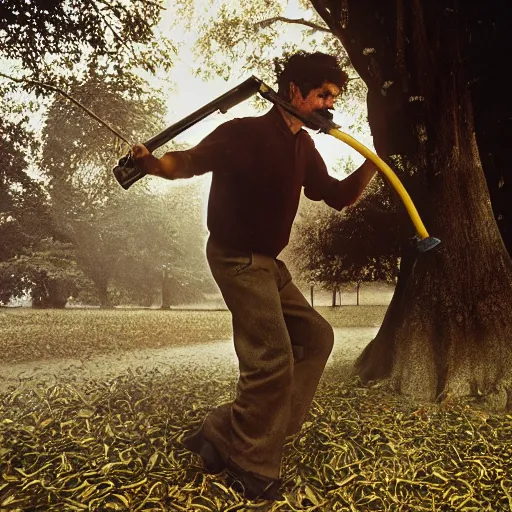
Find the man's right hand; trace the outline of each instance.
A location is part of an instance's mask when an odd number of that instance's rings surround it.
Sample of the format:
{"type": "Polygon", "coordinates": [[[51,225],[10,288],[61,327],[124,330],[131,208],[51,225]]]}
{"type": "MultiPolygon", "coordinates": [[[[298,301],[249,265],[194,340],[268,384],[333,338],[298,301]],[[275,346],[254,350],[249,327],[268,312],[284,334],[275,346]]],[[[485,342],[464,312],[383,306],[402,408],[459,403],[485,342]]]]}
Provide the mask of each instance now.
{"type": "Polygon", "coordinates": [[[159,176],[161,175],[161,161],[153,155],[148,149],[147,147],[142,144],[138,143],[131,148],[129,166],[135,168],[136,170],[145,174],[149,174],[159,176]]]}
{"type": "Polygon", "coordinates": [[[136,169],[140,171],[146,172],[143,168],[143,159],[150,154],[149,150],[142,144],[138,143],[138,144],[133,145],[129,153],[122,157],[118,162],[118,166],[128,168],[136,169]]]}
{"type": "Polygon", "coordinates": [[[119,160],[117,165],[113,170],[113,174],[120,185],[126,190],[134,183],[143,177],[148,173],[147,157],[151,155],[149,151],[143,144],[135,144],[132,148],[129,154],[126,155],[119,160]]]}
{"type": "Polygon", "coordinates": [[[139,160],[140,163],[140,159],[145,157],[150,154],[149,150],[142,144],[136,144],[132,147],[131,152],[132,156],[135,161],[139,160]]]}
{"type": "MultiPolygon", "coordinates": [[[[172,152],[165,153],[162,157],[158,158],[153,155],[144,144],[134,144],[131,150],[129,160],[127,166],[134,169],[140,173],[152,175],[168,179],[184,178],[193,175],[187,173],[187,168],[183,169],[180,166],[180,160],[176,158],[172,152]]],[[[121,160],[119,165],[122,165],[121,160]]]]}
{"type": "Polygon", "coordinates": [[[148,165],[148,161],[151,154],[149,150],[142,144],[138,143],[131,148],[130,157],[131,162],[130,163],[134,168],[146,174],[151,172],[150,166],[148,165]]]}

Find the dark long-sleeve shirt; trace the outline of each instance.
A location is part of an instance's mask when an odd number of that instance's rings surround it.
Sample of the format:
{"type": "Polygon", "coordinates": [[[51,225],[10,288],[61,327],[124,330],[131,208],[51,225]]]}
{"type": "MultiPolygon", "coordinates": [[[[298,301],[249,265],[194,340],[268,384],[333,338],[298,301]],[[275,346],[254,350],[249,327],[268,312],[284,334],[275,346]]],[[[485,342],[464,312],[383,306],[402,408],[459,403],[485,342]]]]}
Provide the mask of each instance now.
{"type": "Polygon", "coordinates": [[[312,200],[323,201],[330,206],[339,210],[355,201],[358,195],[353,188],[329,175],[325,164],[308,133],[302,129],[293,135],[278,109],[274,107],[264,116],[236,119],[222,124],[192,149],[175,153],[190,170],[192,175],[200,175],[212,170],[212,183],[209,198],[207,224],[213,238],[229,247],[276,257],[288,243],[293,222],[297,212],[301,191],[304,186],[304,194],[312,200]]]}

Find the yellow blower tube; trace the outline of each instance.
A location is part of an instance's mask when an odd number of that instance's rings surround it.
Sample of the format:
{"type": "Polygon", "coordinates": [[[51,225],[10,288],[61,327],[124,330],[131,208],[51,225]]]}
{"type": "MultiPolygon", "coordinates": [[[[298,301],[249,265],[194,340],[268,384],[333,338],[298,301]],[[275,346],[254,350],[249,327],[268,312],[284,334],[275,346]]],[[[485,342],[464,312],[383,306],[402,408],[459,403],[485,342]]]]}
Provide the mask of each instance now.
{"type": "Polygon", "coordinates": [[[387,178],[399,195],[403,202],[415,228],[418,236],[421,240],[428,238],[430,237],[408,193],[396,175],[388,165],[372,151],[349,135],[335,128],[328,130],[328,134],[347,144],[357,151],[366,158],[370,160],[377,165],[379,169],[387,178]]]}

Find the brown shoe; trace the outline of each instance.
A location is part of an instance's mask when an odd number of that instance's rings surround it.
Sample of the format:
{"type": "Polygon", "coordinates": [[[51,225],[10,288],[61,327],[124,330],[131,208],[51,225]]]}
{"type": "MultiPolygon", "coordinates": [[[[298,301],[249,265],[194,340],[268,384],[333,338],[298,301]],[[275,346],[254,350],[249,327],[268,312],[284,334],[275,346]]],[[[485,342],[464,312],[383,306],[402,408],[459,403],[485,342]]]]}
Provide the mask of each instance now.
{"type": "Polygon", "coordinates": [[[243,495],[246,499],[251,500],[261,499],[273,501],[278,498],[278,491],[281,484],[281,479],[273,479],[245,470],[231,460],[227,460],[226,467],[228,474],[228,481],[231,488],[237,492],[243,495]]]}
{"type": "Polygon", "coordinates": [[[183,436],[182,443],[185,448],[201,457],[203,467],[206,473],[213,474],[217,474],[223,471],[227,467],[220,454],[213,444],[204,438],[201,428],[198,430],[183,436]]]}

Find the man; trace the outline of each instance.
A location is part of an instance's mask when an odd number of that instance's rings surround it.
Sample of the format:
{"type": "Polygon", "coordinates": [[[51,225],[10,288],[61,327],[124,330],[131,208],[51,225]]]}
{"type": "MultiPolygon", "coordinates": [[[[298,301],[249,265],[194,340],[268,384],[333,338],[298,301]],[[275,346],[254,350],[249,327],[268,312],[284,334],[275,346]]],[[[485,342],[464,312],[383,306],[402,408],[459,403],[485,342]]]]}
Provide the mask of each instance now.
{"type": "MultiPolygon", "coordinates": [[[[212,171],[212,182],[208,207],[208,225],[210,236],[207,245],[207,257],[213,275],[232,314],[234,343],[240,371],[235,400],[214,409],[208,414],[200,428],[183,439],[185,447],[201,456],[206,471],[215,474],[227,468],[233,486],[248,498],[274,499],[280,483],[280,466],[285,437],[298,433],[304,420],[333,345],[333,331],[330,325],[312,308],[294,284],[286,266],[277,257],[287,244],[302,189],[311,200],[322,200],[339,211],[357,199],[375,173],[376,167],[369,160],[342,181],[329,176],[325,164],[300,120],[275,105],[266,115],[232,120],[220,126],[192,149],[167,153],[159,159],[151,155],[143,145],[136,145],[133,150],[136,166],[144,172],[169,179],[186,178],[212,171]]],[[[348,78],[334,57],[319,52],[310,54],[301,52],[290,57],[278,74],[278,94],[307,116],[313,112],[324,113],[332,108],[336,97],[345,89],[348,78]]]]}

